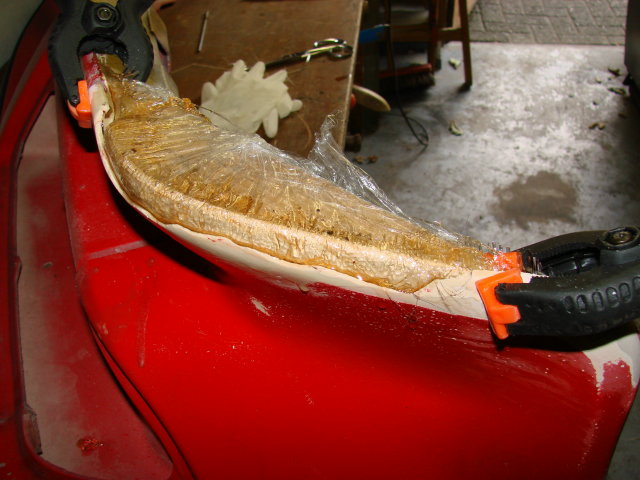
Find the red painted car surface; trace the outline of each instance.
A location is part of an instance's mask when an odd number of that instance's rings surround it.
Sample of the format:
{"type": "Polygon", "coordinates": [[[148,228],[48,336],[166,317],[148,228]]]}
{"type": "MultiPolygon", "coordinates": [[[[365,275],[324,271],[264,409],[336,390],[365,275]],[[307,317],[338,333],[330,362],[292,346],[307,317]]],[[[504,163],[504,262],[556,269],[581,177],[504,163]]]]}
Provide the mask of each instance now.
{"type": "Polygon", "coordinates": [[[320,284],[304,290],[266,283],[259,275],[204,261],[149,224],[119,198],[105,176],[91,132],[80,130],[52,94],[53,84],[46,56],[46,33],[56,14],[51,2],[45,2],[31,23],[17,52],[5,99],[0,144],[0,223],[8,227],[0,239],[0,475],[17,479],[40,478],[238,479],[385,478],[572,479],[603,478],[635,391],[630,364],[621,360],[598,365],[580,350],[599,346],[603,341],[512,340],[498,346],[485,321],[441,313],[320,284]]]}

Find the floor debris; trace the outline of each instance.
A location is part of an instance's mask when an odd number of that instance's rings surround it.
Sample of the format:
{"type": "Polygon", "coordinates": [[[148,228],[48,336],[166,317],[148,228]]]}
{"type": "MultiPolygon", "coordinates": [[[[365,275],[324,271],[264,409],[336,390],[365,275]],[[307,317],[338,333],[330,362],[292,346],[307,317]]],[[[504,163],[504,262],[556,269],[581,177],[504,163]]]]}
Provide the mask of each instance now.
{"type": "Polygon", "coordinates": [[[614,68],[610,67],[609,66],[608,71],[616,77],[620,76],[621,74],[621,69],[619,68],[614,68]]]}
{"type": "Polygon", "coordinates": [[[463,135],[463,131],[458,127],[455,121],[451,121],[449,125],[449,130],[453,135],[457,136],[461,136],[463,135]]]}
{"type": "Polygon", "coordinates": [[[608,89],[609,91],[622,96],[627,96],[627,92],[625,88],[621,87],[609,87],[608,89]]]}

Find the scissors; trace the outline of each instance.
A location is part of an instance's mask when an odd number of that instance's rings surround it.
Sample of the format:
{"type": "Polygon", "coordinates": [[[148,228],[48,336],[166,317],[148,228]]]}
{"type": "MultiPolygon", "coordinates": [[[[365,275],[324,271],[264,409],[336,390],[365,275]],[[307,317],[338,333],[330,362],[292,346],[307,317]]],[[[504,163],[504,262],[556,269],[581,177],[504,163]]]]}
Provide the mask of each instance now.
{"type": "Polygon", "coordinates": [[[278,59],[265,64],[265,68],[267,69],[286,64],[302,61],[309,62],[313,56],[323,54],[328,54],[331,58],[336,59],[349,58],[353,53],[353,47],[344,40],[335,38],[329,38],[314,42],[313,47],[307,50],[286,55],[278,59]]]}

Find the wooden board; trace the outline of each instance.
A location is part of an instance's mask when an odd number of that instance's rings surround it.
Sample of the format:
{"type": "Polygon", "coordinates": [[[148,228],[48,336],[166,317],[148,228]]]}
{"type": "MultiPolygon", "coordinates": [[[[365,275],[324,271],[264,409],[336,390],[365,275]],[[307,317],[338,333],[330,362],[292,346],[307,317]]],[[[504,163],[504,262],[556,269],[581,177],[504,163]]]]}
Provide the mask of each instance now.
{"type": "MultiPolygon", "coordinates": [[[[363,0],[294,0],[272,1],[222,0],[181,0],[173,5],[163,8],[160,13],[167,26],[171,48],[172,72],[182,95],[198,102],[202,84],[206,81],[214,81],[238,59],[243,59],[249,66],[260,60],[268,62],[289,53],[305,50],[311,47],[314,41],[330,37],[341,38],[356,47],[363,0]],[[196,53],[204,12],[210,11],[202,52],[196,53]]],[[[315,134],[328,114],[337,113],[336,139],[340,144],[344,142],[356,51],[350,59],[333,60],[325,56],[316,57],[308,63],[292,64],[286,67],[289,74],[288,86],[291,97],[302,100],[303,108],[280,122],[279,132],[272,144],[291,153],[306,155],[313,145],[315,134]]]]}

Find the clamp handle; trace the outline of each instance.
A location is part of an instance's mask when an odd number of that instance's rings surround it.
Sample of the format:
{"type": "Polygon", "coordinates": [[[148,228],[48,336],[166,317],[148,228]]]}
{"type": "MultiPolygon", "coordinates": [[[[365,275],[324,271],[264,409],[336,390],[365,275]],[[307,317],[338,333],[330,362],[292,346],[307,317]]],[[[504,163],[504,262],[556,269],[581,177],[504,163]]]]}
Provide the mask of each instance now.
{"type": "Polygon", "coordinates": [[[101,2],[97,0],[55,0],[61,11],[49,41],[49,60],[56,80],[65,98],[75,107],[80,100],[76,83],[84,78],[79,57],[91,52],[117,55],[123,62],[127,71],[133,74],[134,78],[143,81],[149,77],[153,63],[153,50],[149,39],[141,21],[141,16],[152,4],[153,0],[115,0],[101,2]]]}
{"type": "Polygon", "coordinates": [[[487,296],[494,296],[500,305],[518,309],[506,321],[494,316],[488,307],[488,313],[495,332],[501,340],[510,335],[570,336],[595,334],[612,329],[640,317],[640,228],[629,226],[606,231],[581,232],[557,237],[520,249],[525,270],[546,275],[546,277],[533,277],[529,283],[518,281],[506,283],[496,276],[496,281],[485,282],[481,295],[487,306],[487,296]]]}
{"type": "Polygon", "coordinates": [[[509,335],[577,336],[599,333],[612,329],[640,317],[640,260],[624,265],[604,266],[579,275],[559,277],[534,277],[530,283],[499,283],[495,291],[497,299],[504,304],[516,306],[520,314],[519,320],[506,326],[509,335]]]}

